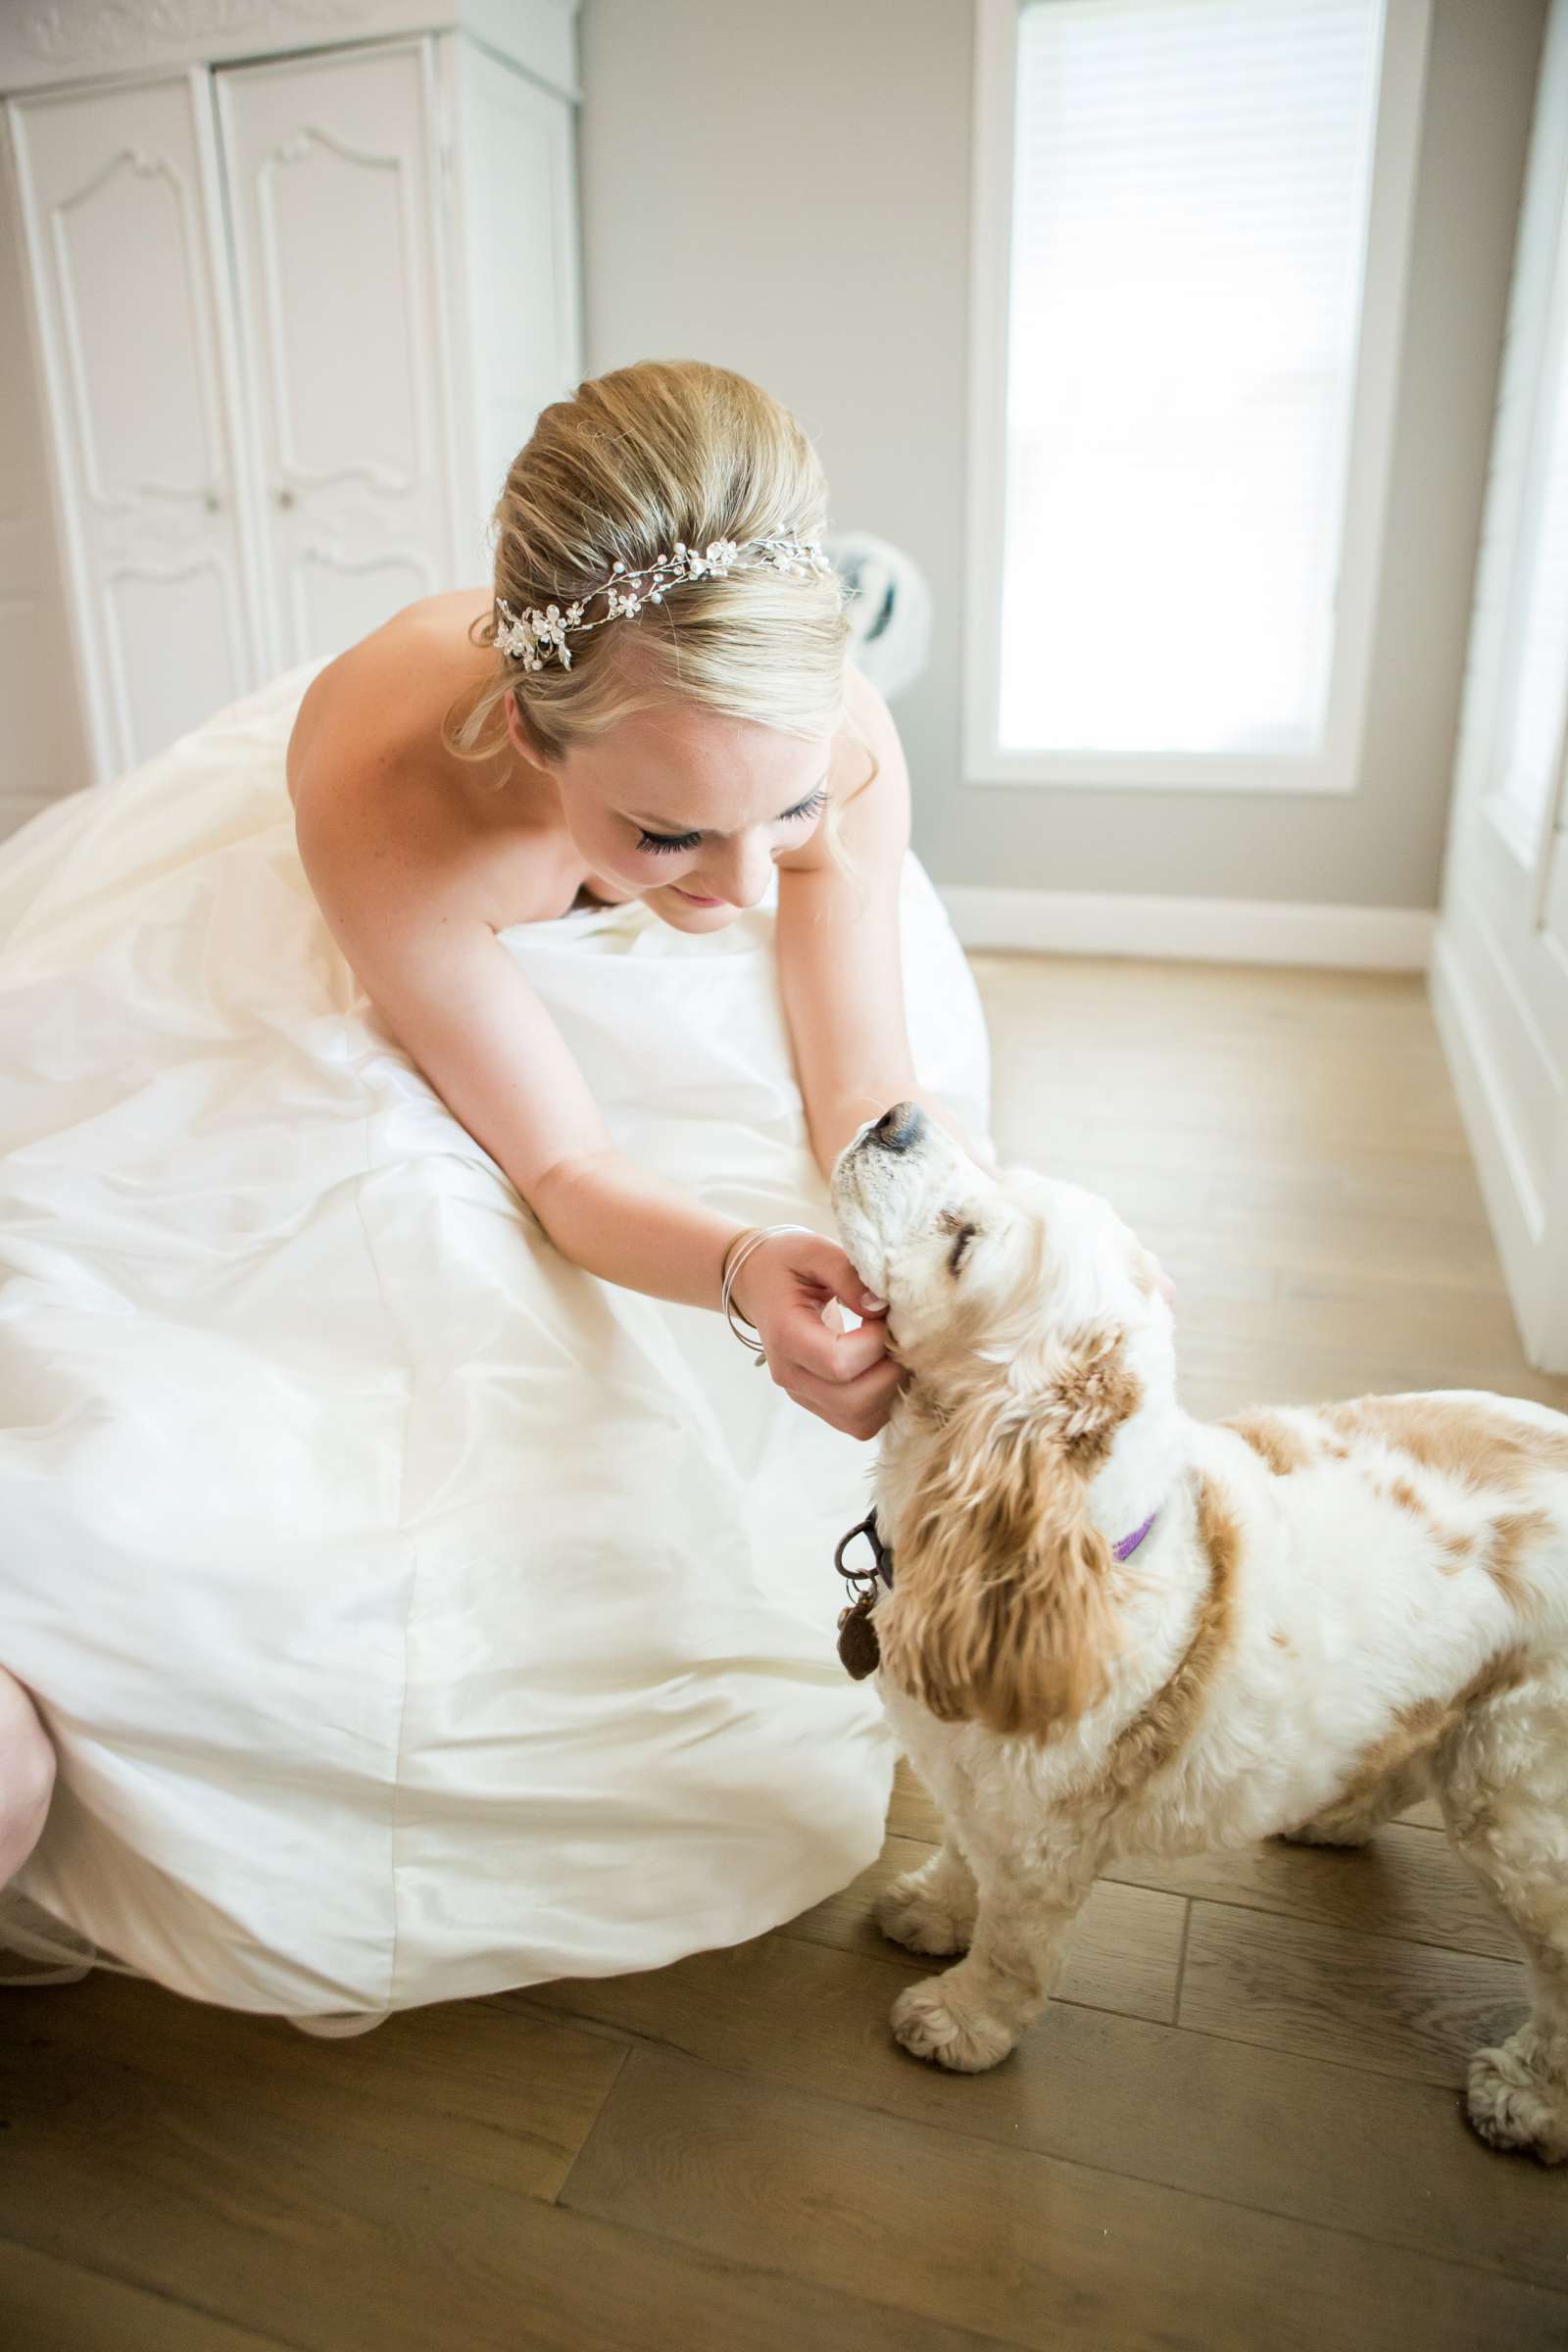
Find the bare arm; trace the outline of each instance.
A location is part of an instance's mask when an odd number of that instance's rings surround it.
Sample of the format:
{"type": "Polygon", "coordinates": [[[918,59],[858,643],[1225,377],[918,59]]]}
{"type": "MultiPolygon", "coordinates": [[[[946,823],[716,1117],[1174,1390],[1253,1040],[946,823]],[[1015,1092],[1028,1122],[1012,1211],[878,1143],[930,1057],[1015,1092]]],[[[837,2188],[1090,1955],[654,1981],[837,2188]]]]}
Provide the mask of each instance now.
{"type": "MultiPolygon", "coordinates": [[[[717,1307],[724,1252],[743,1226],[642,1173],[616,1149],[561,1031],[496,937],[487,909],[488,864],[449,828],[419,812],[371,833],[343,792],[312,792],[304,782],[296,795],[301,858],[333,937],[387,1025],[456,1116],[505,1172],[564,1255],[604,1280],[681,1303],[717,1307]]],[[[885,1417],[887,1379],[879,1331],[833,1331],[820,1321],[820,1307],[832,1296],[858,1309],[863,1290],[840,1248],[824,1236],[790,1236],[767,1242],[747,1260],[737,1301],[762,1334],[774,1378],[801,1403],[852,1436],[870,1437],[885,1417]]]]}
{"type": "Polygon", "coordinates": [[[301,793],[298,821],[301,856],[328,927],[386,1024],[469,1134],[492,1155],[564,1253],[606,1281],[692,1304],[716,1305],[723,1252],[740,1225],[636,1171],[616,1149],[560,1029],[502,945],[484,911],[485,870],[449,834],[414,821],[400,826],[397,848],[369,847],[347,798],[301,793]]]}
{"type": "Polygon", "coordinates": [[[867,751],[849,734],[842,737],[829,787],[842,803],[841,841],[857,871],[848,875],[832,861],[820,830],[800,851],[780,859],[778,945],[780,979],[814,1155],[824,1175],[860,1125],[900,1101],[913,1100],[946,1125],[974,1156],[981,1152],[941,1099],[919,1088],[906,1031],[900,949],[899,895],[910,825],[907,768],[898,733],[879,692],[852,668],[848,707],[878,766],[869,784],[867,751]]]}
{"type": "MultiPolygon", "coordinates": [[[[777,947],[780,980],[814,1157],[827,1178],[839,1153],[863,1123],[901,1101],[913,1101],[943,1123],[977,1162],[996,1174],[996,1162],[978,1140],[968,1136],[943,1099],[920,1087],[914,1072],[905,1014],[899,913],[902,872],[911,834],[907,767],[894,722],[879,692],[851,665],[848,703],[859,735],[877,762],[875,776],[866,784],[867,753],[848,732],[842,739],[830,785],[845,800],[840,839],[857,871],[849,876],[832,860],[820,830],[801,850],[781,859],[777,947]]],[[[1174,1303],[1175,1288],[1156,1260],[1156,1277],[1167,1299],[1174,1303]]]]}

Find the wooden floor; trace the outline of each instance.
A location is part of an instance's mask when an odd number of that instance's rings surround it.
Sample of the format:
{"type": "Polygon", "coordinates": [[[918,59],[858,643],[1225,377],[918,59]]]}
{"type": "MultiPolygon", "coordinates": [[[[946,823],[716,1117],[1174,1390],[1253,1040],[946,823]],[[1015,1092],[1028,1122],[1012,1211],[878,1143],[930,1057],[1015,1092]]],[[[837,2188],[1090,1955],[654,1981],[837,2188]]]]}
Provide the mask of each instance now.
{"type": "MultiPolygon", "coordinates": [[[[881,1942],[866,1916],[875,1886],[929,1845],[936,1824],[919,1788],[899,1787],[884,1859],[856,1886],[761,1940],[633,1979],[572,1984],[401,2016],[366,2039],[326,2044],[117,1980],[5,1997],[0,2024],[0,2339],[17,2352],[497,2352],[771,2347],[1200,2346],[1202,2352],[1568,2345],[1568,2179],[1473,2141],[1455,2099],[1467,2052],[1518,2015],[1522,1974],[1509,1937],[1422,1810],[1353,1856],[1279,1847],[1176,1867],[1125,1868],[1095,1891],[1057,2002],[999,2072],[955,2080],[905,2058],[886,2034],[890,1999],[922,1965],[881,1942]]],[[[994,1028],[1002,1151],[1106,1191],[1176,1277],[1187,1402],[1214,1415],[1252,1402],[1436,1385],[1489,1386],[1568,1405],[1568,1389],[1524,1367],[1420,984],[1409,979],[995,957],[976,959],[994,1028]]]]}

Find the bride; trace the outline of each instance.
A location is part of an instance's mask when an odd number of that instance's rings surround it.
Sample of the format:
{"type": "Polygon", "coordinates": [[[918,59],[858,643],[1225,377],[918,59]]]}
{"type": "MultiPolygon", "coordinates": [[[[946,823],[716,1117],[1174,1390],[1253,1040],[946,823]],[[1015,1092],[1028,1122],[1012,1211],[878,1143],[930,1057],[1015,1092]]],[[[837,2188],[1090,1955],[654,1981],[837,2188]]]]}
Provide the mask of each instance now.
{"type": "Polygon", "coordinates": [[[909,843],[907,772],[886,706],[849,662],[842,589],[819,548],[826,487],[800,426],[759,387],[711,366],[649,363],[603,376],[544,413],[497,506],[494,587],[424,598],[339,657],[281,676],[130,774],[58,804],[0,849],[0,1940],[41,1962],[118,1965],[197,1996],[338,2031],[422,2001],[645,1966],[759,1933],[845,1884],[878,1849],[891,1757],[874,1700],[837,1666],[832,1544],[865,1506],[866,1455],[901,1380],[872,1300],[831,1234],[824,1180],[862,1121],[913,1098],[988,1159],[987,1040],[968,967],[909,843]]]}

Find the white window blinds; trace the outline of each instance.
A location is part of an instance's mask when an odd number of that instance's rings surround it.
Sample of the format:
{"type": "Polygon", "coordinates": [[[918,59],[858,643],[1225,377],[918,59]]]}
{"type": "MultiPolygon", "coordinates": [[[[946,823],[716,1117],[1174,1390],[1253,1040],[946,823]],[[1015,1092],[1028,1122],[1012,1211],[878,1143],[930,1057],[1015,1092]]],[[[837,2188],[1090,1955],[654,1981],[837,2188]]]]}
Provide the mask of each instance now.
{"type": "Polygon", "coordinates": [[[1383,14],[1381,0],[1025,0],[1018,26],[998,737],[1004,748],[1118,754],[1302,755],[1319,749],[1328,691],[1368,218],[1383,14]]]}

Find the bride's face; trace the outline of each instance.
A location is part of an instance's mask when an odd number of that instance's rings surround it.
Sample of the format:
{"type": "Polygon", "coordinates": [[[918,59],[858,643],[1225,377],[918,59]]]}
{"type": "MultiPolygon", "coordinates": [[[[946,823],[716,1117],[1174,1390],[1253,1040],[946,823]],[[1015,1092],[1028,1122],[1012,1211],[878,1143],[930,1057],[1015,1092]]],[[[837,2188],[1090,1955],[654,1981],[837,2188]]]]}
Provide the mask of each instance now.
{"type": "MultiPolygon", "coordinates": [[[[635,714],[549,765],[567,831],[593,876],[626,894],[640,896],[676,928],[699,933],[722,928],[764,896],[775,858],[808,840],[820,820],[833,739],[808,739],[713,711],[694,703],[675,703],[635,714]]],[[[514,744],[525,760],[530,758],[513,727],[514,744]]]]}

